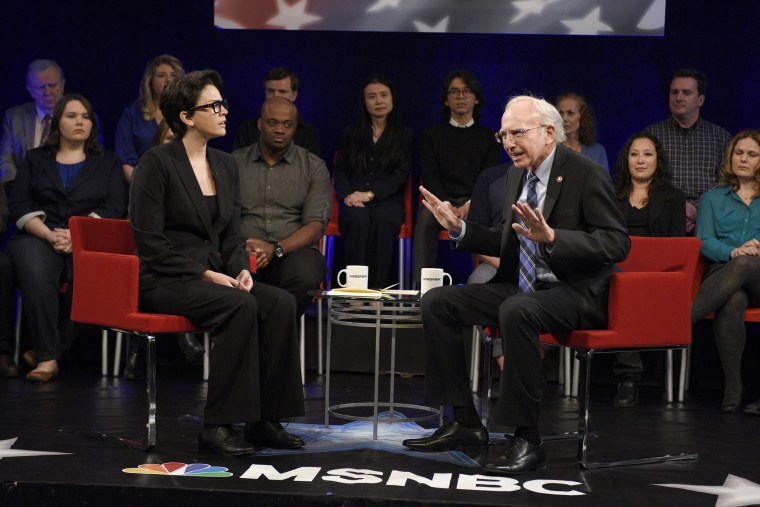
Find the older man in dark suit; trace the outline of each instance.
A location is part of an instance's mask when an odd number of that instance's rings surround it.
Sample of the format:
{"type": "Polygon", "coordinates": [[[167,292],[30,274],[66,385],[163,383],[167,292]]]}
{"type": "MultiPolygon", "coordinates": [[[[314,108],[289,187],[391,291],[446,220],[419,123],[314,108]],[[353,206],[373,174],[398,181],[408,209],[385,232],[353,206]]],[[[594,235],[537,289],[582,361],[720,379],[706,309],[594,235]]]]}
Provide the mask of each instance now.
{"type": "Polygon", "coordinates": [[[49,60],[35,60],[28,67],[26,79],[26,88],[34,100],[7,110],[3,120],[3,131],[0,140],[0,182],[5,183],[15,180],[17,166],[28,150],[39,146],[46,140],[50,127],[50,122],[54,108],[63,95],[65,83],[63,71],[55,61],[49,60]]]}
{"type": "Polygon", "coordinates": [[[405,441],[403,445],[414,450],[435,452],[488,443],[488,435],[475,410],[467,378],[461,329],[472,324],[500,325],[505,357],[499,400],[493,419],[498,423],[516,427],[515,437],[499,460],[483,465],[487,472],[515,475],[544,466],[546,458],[538,429],[540,406],[539,385],[541,366],[539,334],[585,328],[601,328],[606,324],[609,277],[628,253],[630,242],[606,170],[561,145],[565,138],[560,115],[554,107],[542,99],[522,95],[508,102],[497,137],[514,163],[507,172],[505,222],[512,227],[501,230],[461,220],[423,187],[424,204],[448,231],[457,249],[501,257],[499,269],[490,283],[436,288],[426,294],[421,302],[426,346],[426,399],[432,405],[453,405],[454,421],[441,427],[430,437],[405,441]]]}

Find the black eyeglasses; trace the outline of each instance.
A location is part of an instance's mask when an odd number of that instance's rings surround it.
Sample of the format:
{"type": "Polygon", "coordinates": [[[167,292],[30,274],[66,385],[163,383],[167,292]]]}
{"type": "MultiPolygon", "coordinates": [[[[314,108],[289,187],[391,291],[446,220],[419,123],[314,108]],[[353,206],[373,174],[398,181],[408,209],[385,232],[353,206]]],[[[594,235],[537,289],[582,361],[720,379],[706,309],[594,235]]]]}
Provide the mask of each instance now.
{"type": "Polygon", "coordinates": [[[219,100],[206,104],[197,106],[190,108],[191,111],[212,108],[213,113],[217,114],[221,112],[222,106],[225,110],[229,111],[228,104],[228,99],[219,100]]]}
{"type": "Polygon", "coordinates": [[[447,92],[448,96],[452,98],[460,97],[467,98],[471,97],[473,95],[473,91],[468,88],[461,89],[455,88],[450,88],[447,92]]]}

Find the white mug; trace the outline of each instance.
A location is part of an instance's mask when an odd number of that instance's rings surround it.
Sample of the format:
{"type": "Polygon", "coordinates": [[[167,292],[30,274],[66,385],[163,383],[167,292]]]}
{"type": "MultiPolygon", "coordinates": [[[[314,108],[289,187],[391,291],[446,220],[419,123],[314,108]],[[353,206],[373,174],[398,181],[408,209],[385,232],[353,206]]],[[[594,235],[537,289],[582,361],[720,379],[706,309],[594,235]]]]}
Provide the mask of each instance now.
{"type": "Polygon", "coordinates": [[[338,283],[341,287],[358,288],[362,288],[364,289],[368,288],[368,266],[354,265],[349,265],[338,273],[337,278],[338,283]],[[341,277],[342,273],[346,275],[344,283],[341,281],[341,277]]]}
{"type": "Polygon", "coordinates": [[[433,288],[442,286],[444,278],[448,277],[449,284],[452,284],[452,279],[451,275],[438,268],[421,268],[421,294],[425,294],[429,290],[433,288]]]}

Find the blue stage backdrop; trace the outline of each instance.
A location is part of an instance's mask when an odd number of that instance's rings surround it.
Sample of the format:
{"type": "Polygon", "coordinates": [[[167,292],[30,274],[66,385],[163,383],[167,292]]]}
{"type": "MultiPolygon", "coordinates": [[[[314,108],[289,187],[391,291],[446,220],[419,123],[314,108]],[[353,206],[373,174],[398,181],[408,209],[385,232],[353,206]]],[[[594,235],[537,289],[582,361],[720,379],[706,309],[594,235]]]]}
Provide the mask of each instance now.
{"type": "MultiPolygon", "coordinates": [[[[214,27],[214,5],[210,0],[105,2],[92,0],[14,2],[13,13],[2,17],[0,35],[0,110],[31,100],[23,85],[26,66],[35,58],[53,58],[66,70],[66,91],[82,93],[91,100],[102,122],[104,144],[112,148],[116,123],[123,108],[135,99],[146,60],[160,53],[170,53],[180,58],[187,69],[218,68],[225,80],[223,94],[231,101],[227,136],[214,142],[220,149],[231,150],[233,136],[242,121],[256,116],[263,97],[262,77],[269,67],[288,66],[301,76],[302,86],[297,103],[304,117],[320,129],[323,155],[330,166],[343,126],[353,120],[359,106],[361,81],[368,73],[384,71],[397,85],[402,120],[416,131],[439,120],[437,99],[440,80],[451,69],[463,67],[473,71],[482,81],[486,96],[483,123],[497,130],[503,106],[510,95],[530,92],[551,99],[569,89],[586,96],[596,113],[599,137],[612,162],[627,136],[667,116],[666,90],[672,69],[697,66],[707,74],[709,82],[703,116],[734,133],[746,127],[760,127],[760,66],[755,63],[760,42],[760,3],[756,0],[667,0],[665,33],[662,37],[537,35],[502,33],[442,33],[264,30],[227,30],[214,27]]],[[[600,22],[615,26],[609,6],[627,12],[638,8],[639,21],[644,18],[645,2],[609,1],[600,9],[600,22]]],[[[554,9],[549,1],[524,0],[510,2],[514,7],[545,4],[545,12],[526,13],[521,21],[541,26],[554,9]]],[[[478,0],[440,2],[459,6],[448,23],[452,29],[459,25],[459,18],[477,14],[478,0]],[[460,10],[471,5],[472,13],[460,10]]],[[[378,4],[405,4],[405,0],[372,0],[378,4]]],[[[304,0],[278,0],[291,8],[304,0]]],[[[370,0],[356,0],[356,4],[371,5],[370,0]]],[[[253,7],[265,1],[247,0],[253,7]]],[[[382,13],[392,12],[393,7],[385,6],[382,13]]],[[[554,7],[574,2],[561,0],[554,7]]],[[[433,25],[437,19],[422,20],[433,25]]],[[[580,17],[576,12],[566,19],[580,17]]]]}

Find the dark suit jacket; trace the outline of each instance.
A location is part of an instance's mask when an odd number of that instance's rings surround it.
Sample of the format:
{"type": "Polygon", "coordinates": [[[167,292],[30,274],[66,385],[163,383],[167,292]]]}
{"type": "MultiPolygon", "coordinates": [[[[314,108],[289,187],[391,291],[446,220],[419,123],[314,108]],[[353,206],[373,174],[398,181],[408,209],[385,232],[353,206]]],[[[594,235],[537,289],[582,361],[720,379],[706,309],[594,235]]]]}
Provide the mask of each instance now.
{"type": "Polygon", "coordinates": [[[140,290],[154,288],[174,282],[199,278],[204,271],[213,270],[235,277],[244,269],[249,269],[249,258],[245,251],[245,241],[240,231],[240,200],[238,168],[234,159],[228,154],[211,148],[207,148],[207,158],[213,174],[216,187],[219,215],[213,222],[181,139],[149,150],[141,157],[131,182],[129,216],[141,262],[140,290]]]}
{"type": "MultiPolygon", "coordinates": [[[[624,260],[630,248],[630,241],[624,221],[616,205],[611,182],[607,171],[587,158],[576,153],[558,144],[551,170],[543,211],[548,223],[555,231],[555,241],[550,255],[545,244],[539,250],[558,281],[567,283],[597,310],[605,307],[609,277],[617,268],[614,263],[624,260]]],[[[511,206],[519,198],[526,172],[510,165],[507,172],[504,226],[494,229],[482,224],[467,221],[465,234],[457,249],[501,257],[500,267],[491,282],[515,282],[519,259],[517,234],[510,228],[515,219],[511,206]]]]}
{"type": "Polygon", "coordinates": [[[45,147],[29,150],[20,163],[9,201],[11,218],[15,223],[26,214],[42,211],[46,214],[45,223],[50,228],[68,228],[68,219],[72,216],[84,216],[95,214],[102,218],[122,218],[126,215],[127,201],[127,186],[119,159],[111,152],[106,150],[101,154],[88,154],[79,175],[73,180],[68,188],[64,188],[56,162],[54,153],[49,152],[45,147]]]}
{"type": "MultiPolygon", "coordinates": [[[[686,233],[685,228],[686,224],[685,201],[685,195],[678,189],[671,187],[668,195],[652,195],[649,200],[648,206],[648,219],[651,235],[657,237],[683,237],[686,233]]],[[[630,209],[630,205],[627,198],[623,200],[617,200],[617,204],[626,223],[628,223],[630,209]]]]}
{"type": "Polygon", "coordinates": [[[18,165],[26,153],[34,147],[35,124],[37,117],[36,102],[33,101],[8,109],[5,114],[3,121],[3,131],[0,140],[0,181],[4,182],[14,180],[18,165]]]}

